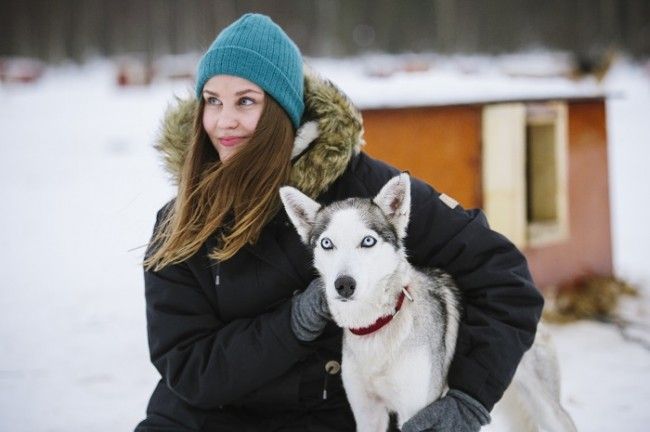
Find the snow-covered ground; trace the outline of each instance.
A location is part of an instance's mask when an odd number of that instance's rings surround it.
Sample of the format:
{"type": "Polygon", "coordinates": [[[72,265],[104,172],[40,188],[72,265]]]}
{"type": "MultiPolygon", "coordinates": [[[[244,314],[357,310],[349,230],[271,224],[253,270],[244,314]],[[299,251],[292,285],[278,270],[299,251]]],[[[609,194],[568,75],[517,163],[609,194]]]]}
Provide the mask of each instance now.
{"type": "MultiPolygon", "coordinates": [[[[189,82],[159,82],[145,88],[119,88],[114,85],[114,72],[107,62],[96,62],[86,66],[49,68],[41,81],[31,85],[0,84],[0,219],[2,246],[0,254],[0,431],[130,431],[144,415],[145,406],[158,375],[148,361],[140,261],[158,207],[174,194],[151,146],[163,111],[173,95],[189,94],[189,82]]],[[[561,91],[603,91],[617,96],[608,101],[611,189],[615,264],[618,274],[642,285],[645,296],[640,300],[625,300],[625,315],[645,324],[634,329],[638,337],[650,340],[650,270],[644,261],[650,254],[650,225],[644,219],[650,207],[649,181],[650,145],[650,70],[622,61],[617,63],[601,87],[593,82],[555,82],[561,91]]],[[[613,326],[589,322],[552,327],[562,367],[564,400],[580,431],[646,431],[650,422],[650,351],[624,339],[613,326]]],[[[479,89],[507,83],[533,93],[542,82],[534,79],[507,79],[499,75],[499,59],[473,58],[464,60],[463,73],[452,60],[437,59],[445,78],[444,91],[454,94],[450,85],[467,77],[467,64],[471,64],[472,80],[479,80],[484,69],[491,85],[474,87],[473,96],[490,98],[479,89]]],[[[353,85],[356,102],[366,105],[390,103],[373,99],[372,79],[364,89],[363,80],[353,85]]],[[[325,61],[313,62],[321,71],[350,70],[325,61]]],[[[543,65],[546,57],[539,55],[533,58],[543,65]]],[[[341,75],[339,84],[346,88],[346,76],[341,75]]]]}

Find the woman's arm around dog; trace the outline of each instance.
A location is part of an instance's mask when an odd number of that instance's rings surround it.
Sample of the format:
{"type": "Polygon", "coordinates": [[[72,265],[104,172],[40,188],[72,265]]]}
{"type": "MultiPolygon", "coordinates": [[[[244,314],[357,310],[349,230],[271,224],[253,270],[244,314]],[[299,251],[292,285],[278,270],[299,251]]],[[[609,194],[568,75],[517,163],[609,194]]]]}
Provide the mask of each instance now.
{"type": "MultiPolygon", "coordinates": [[[[461,391],[478,400],[489,412],[508,386],[525,351],[532,345],[543,306],[543,298],[533,282],[524,255],[502,235],[491,230],[482,211],[464,209],[423,182],[412,177],[411,186],[411,214],[406,241],[406,247],[410,262],[416,266],[441,268],[453,276],[461,292],[463,308],[455,353],[448,375],[449,388],[461,391]]],[[[362,153],[356,160],[352,169],[354,175],[365,187],[369,196],[373,196],[388,179],[398,174],[397,170],[362,153]]]]}

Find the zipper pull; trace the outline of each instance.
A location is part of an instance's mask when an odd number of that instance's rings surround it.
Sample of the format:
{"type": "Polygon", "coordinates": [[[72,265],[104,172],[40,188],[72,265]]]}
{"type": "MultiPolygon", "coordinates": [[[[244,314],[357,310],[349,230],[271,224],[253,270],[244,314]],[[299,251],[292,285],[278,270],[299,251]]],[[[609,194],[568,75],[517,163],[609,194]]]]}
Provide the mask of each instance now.
{"type": "Polygon", "coordinates": [[[221,263],[220,260],[217,264],[216,274],[215,279],[215,285],[218,286],[220,285],[220,267],[221,263]]]}
{"type": "Polygon", "coordinates": [[[325,373],[323,393],[323,400],[327,400],[327,393],[328,375],[334,375],[339,373],[341,367],[339,361],[331,360],[326,363],[325,368],[325,373]]]}
{"type": "Polygon", "coordinates": [[[323,394],[322,396],[323,400],[327,400],[327,391],[328,375],[330,374],[326,373],[325,376],[324,383],[323,394]]]}

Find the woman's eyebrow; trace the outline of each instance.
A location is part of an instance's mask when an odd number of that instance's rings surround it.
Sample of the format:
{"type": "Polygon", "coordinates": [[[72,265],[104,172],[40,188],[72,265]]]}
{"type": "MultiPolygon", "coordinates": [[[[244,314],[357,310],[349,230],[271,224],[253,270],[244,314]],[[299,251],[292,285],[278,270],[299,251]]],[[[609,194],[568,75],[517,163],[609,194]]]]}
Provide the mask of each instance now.
{"type": "Polygon", "coordinates": [[[236,92],[237,97],[247,93],[252,93],[261,94],[261,93],[255,90],[251,89],[247,89],[236,92]]]}
{"type": "MultiPolygon", "coordinates": [[[[239,91],[235,93],[236,96],[240,96],[248,93],[252,93],[261,94],[261,93],[255,90],[251,89],[245,89],[239,91]]],[[[203,92],[213,96],[219,96],[218,93],[205,89],[204,88],[203,92]]]]}

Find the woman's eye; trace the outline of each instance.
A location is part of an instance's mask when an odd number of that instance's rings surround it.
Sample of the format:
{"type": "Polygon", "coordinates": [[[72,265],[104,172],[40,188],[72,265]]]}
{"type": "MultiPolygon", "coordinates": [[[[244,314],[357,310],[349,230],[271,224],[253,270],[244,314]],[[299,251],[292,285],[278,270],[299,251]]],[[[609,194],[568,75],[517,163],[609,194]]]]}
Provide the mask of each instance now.
{"type": "Polygon", "coordinates": [[[220,100],[215,97],[207,97],[205,100],[206,104],[211,105],[216,105],[220,104],[220,100]]]}
{"type": "Polygon", "coordinates": [[[333,245],[332,241],[328,238],[324,237],[325,238],[322,238],[320,243],[322,248],[326,250],[328,250],[333,249],[333,245]]]}
{"type": "Polygon", "coordinates": [[[377,241],[374,237],[370,236],[366,236],[362,239],[361,246],[361,247],[365,247],[367,248],[371,247],[375,245],[377,241]]]}
{"type": "Polygon", "coordinates": [[[246,106],[252,105],[256,102],[254,100],[248,97],[245,97],[240,99],[240,104],[246,106]]]}

